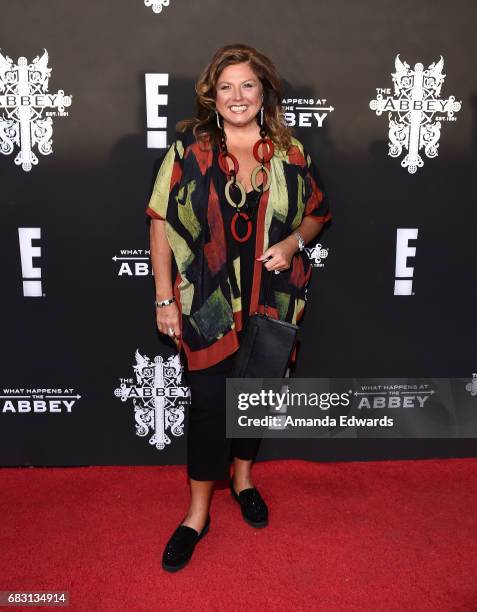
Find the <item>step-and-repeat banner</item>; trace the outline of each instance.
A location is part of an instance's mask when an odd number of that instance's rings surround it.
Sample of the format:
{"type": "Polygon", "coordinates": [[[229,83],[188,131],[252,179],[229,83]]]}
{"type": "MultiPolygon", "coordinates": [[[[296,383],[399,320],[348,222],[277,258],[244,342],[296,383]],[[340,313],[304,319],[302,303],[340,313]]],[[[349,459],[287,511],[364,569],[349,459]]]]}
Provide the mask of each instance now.
{"type": "Polygon", "coordinates": [[[312,154],[330,203],[334,219],[306,250],[313,267],[294,378],[349,379],[348,390],[361,413],[379,418],[384,410],[406,411],[405,425],[395,436],[342,434],[284,439],[264,438],[258,459],[293,458],[323,460],[475,455],[477,441],[461,421],[455,436],[460,401],[465,403],[465,419],[477,411],[477,367],[475,317],[477,302],[476,264],[477,42],[475,34],[476,5],[470,0],[448,1],[337,0],[333,1],[244,0],[233,4],[207,0],[102,0],[90,2],[3,0],[0,30],[0,243],[2,266],[0,404],[0,465],[184,464],[188,398],[174,346],[156,331],[148,220],[144,213],[158,165],[174,135],[176,121],[194,115],[194,83],[218,47],[235,42],[249,43],[273,58],[283,81],[283,108],[286,121],[312,154]],[[432,398],[435,380],[448,379],[453,399],[452,414],[432,398]],[[419,411],[426,401],[437,410],[426,415],[440,423],[427,437],[419,411]]]}

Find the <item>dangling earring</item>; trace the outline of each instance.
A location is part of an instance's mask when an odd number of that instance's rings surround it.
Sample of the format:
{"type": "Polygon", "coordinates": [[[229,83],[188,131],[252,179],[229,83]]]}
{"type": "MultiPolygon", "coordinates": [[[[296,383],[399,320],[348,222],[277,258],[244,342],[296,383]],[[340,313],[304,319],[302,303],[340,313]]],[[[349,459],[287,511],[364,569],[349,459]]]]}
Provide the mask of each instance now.
{"type": "Polygon", "coordinates": [[[260,111],[260,127],[263,127],[264,113],[264,108],[262,104],[260,111]]]}
{"type": "Polygon", "coordinates": [[[221,125],[220,124],[218,111],[216,109],[216,115],[217,125],[219,129],[221,129],[221,125]]]}

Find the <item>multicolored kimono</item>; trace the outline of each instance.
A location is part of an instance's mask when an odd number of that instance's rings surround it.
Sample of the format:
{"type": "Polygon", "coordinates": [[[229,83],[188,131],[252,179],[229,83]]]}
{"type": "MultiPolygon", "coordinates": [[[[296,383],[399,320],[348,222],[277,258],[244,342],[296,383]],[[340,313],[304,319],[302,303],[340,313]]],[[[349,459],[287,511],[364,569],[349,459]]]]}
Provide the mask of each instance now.
{"type": "MultiPolygon", "coordinates": [[[[225,359],[239,348],[237,332],[242,329],[242,310],[240,292],[240,260],[238,243],[226,241],[223,216],[225,177],[217,162],[219,150],[217,145],[206,150],[198,143],[190,129],[184,132],[176,132],[175,140],[163,158],[146,211],[151,218],[166,220],[166,235],[173,253],[172,264],[173,291],[181,314],[181,335],[177,342],[179,350],[183,346],[190,370],[207,368],[225,359]]],[[[292,144],[287,153],[275,146],[275,155],[266,164],[271,176],[270,188],[262,193],[258,206],[255,257],[260,256],[268,248],[289,236],[301,223],[304,215],[318,222],[325,222],[331,218],[327,201],[318,184],[318,176],[315,166],[299,140],[292,138],[292,144]]],[[[290,268],[270,276],[269,293],[265,296],[265,284],[261,283],[263,262],[255,261],[249,314],[265,312],[265,300],[269,316],[296,324],[303,315],[306,289],[311,275],[312,267],[306,253],[298,251],[293,257],[290,268]]],[[[291,357],[294,361],[296,346],[291,357]]]]}

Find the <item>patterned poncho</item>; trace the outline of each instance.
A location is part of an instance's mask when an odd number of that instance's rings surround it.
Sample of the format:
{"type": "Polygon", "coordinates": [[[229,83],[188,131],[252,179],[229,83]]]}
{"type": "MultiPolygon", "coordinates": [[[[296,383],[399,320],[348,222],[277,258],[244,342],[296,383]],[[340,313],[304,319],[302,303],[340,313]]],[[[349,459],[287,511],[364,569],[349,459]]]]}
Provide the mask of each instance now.
{"type": "MultiPolygon", "coordinates": [[[[198,143],[190,129],[183,132],[176,132],[175,140],[163,158],[146,211],[151,218],[166,220],[166,236],[173,253],[172,266],[173,291],[180,311],[181,335],[177,342],[179,350],[183,346],[190,370],[203,369],[221,361],[237,350],[239,346],[237,331],[242,330],[242,319],[240,289],[240,256],[238,243],[227,243],[221,206],[226,179],[217,162],[219,150],[217,145],[204,150],[204,145],[198,143]]],[[[316,168],[300,141],[293,137],[291,146],[286,153],[275,145],[275,153],[270,162],[266,163],[271,175],[270,189],[262,193],[258,206],[255,257],[260,256],[267,248],[289,236],[300,224],[304,215],[318,222],[324,222],[331,218],[327,200],[319,186],[316,168]]],[[[293,256],[290,268],[270,276],[270,287],[266,297],[267,312],[269,316],[296,324],[303,315],[306,289],[311,275],[311,264],[305,251],[298,252],[293,256]]],[[[261,282],[263,262],[255,260],[249,314],[265,312],[265,285],[261,282]]]]}

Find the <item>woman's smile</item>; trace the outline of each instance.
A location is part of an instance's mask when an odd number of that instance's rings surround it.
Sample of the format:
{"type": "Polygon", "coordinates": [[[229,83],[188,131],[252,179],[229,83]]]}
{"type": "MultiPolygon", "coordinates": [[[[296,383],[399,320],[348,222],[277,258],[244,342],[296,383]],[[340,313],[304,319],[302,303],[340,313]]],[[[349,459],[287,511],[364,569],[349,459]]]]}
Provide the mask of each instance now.
{"type": "Polygon", "coordinates": [[[230,110],[235,113],[241,113],[245,111],[248,107],[247,105],[235,105],[230,107],[230,110]]]}

